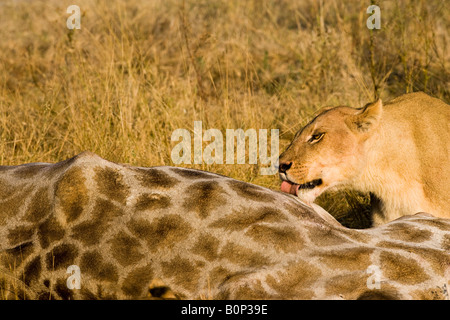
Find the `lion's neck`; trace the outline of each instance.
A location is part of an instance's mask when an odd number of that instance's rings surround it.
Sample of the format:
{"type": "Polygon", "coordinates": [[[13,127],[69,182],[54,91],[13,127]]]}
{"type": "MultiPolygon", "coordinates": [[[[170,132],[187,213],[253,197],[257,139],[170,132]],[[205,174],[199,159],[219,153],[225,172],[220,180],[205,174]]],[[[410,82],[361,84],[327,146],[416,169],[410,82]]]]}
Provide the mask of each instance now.
{"type": "Polygon", "coordinates": [[[400,141],[401,132],[393,130],[386,131],[381,125],[372,137],[366,141],[366,163],[361,174],[353,182],[353,186],[364,192],[370,192],[376,195],[381,201],[380,212],[373,212],[379,215],[380,223],[392,220],[406,214],[412,214],[422,211],[429,210],[428,204],[422,202],[424,198],[422,187],[419,182],[420,177],[417,176],[419,171],[418,164],[413,161],[415,151],[413,146],[409,145],[400,145],[396,142],[400,141]],[[405,157],[405,154],[410,155],[410,157],[405,157]]]}

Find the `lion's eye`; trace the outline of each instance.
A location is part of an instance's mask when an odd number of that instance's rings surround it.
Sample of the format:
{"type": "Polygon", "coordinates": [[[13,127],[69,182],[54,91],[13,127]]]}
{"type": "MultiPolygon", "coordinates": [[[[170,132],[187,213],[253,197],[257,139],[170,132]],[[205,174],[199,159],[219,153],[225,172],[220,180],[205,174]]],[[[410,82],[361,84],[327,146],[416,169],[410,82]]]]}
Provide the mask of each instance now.
{"type": "Polygon", "coordinates": [[[325,133],[320,133],[316,134],[313,134],[309,140],[307,141],[312,144],[317,142],[321,140],[323,137],[325,133]]]}

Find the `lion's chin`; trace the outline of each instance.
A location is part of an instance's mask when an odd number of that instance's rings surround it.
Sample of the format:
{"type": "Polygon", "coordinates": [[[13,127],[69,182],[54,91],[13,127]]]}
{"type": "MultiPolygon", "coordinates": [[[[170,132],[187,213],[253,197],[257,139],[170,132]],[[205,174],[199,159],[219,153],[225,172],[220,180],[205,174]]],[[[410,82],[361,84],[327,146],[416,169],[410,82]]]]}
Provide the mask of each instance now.
{"type": "Polygon", "coordinates": [[[313,188],[315,189],[304,190],[306,189],[299,190],[297,194],[298,198],[302,201],[310,205],[315,201],[315,199],[324,191],[320,188],[313,188]]]}

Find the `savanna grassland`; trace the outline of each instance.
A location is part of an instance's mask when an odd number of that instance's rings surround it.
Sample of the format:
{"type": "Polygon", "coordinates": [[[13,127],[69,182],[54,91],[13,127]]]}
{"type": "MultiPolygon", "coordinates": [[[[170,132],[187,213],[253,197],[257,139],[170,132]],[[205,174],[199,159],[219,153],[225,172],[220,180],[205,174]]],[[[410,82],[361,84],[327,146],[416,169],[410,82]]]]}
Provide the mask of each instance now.
{"type": "MultiPolygon", "coordinates": [[[[402,1],[272,0],[216,0],[82,1],[76,0],[20,1],[0,0],[0,164],[7,165],[35,162],[57,162],[89,149],[108,160],[142,166],[172,165],[171,150],[178,143],[171,141],[172,132],[180,127],[193,131],[194,121],[202,120],[204,130],[215,127],[225,133],[226,129],[280,129],[280,152],[287,146],[297,130],[309,120],[316,110],[324,106],[339,105],[361,106],[377,97],[388,100],[406,92],[421,91],[450,102],[450,35],[450,9],[447,1],[406,0],[402,1]],[[369,30],[366,26],[367,8],[372,2],[381,7],[381,30],[369,30]],[[81,7],[81,30],[71,30],[66,27],[67,7],[73,3],[81,7]]],[[[367,196],[349,191],[323,195],[319,202],[343,223],[352,226],[365,226],[367,221],[367,196]]],[[[278,190],[280,183],[278,176],[261,176],[258,165],[202,164],[185,166],[215,172],[278,190]]]]}

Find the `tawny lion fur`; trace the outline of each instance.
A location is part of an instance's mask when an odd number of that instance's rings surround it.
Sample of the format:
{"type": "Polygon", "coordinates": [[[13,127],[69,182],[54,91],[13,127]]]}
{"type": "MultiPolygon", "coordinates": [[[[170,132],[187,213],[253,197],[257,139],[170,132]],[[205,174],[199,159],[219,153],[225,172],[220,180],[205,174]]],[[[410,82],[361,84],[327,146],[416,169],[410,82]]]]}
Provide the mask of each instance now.
{"type": "Polygon", "coordinates": [[[450,111],[449,104],[420,92],[403,95],[385,104],[380,100],[359,109],[344,107],[327,108],[296,134],[291,144],[280,157],[280,166],[289,164],[287,172],[280,171],[280,178],[300,185],[318,179],[322,179],[322,184],[312,189],[302,189],[298,196],[307,202],[312,202],[323,192],[331,188],[351,188],[373,194],[373,219],[375,225],[382,224],[402,216],[423,211],[439,217],[450,218],[450,199],[449,195],[450,175],[450,129],[450,111]]]}

